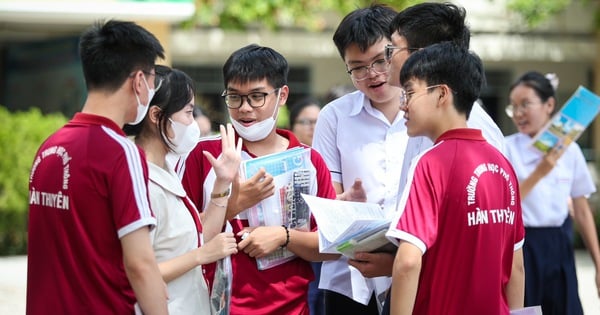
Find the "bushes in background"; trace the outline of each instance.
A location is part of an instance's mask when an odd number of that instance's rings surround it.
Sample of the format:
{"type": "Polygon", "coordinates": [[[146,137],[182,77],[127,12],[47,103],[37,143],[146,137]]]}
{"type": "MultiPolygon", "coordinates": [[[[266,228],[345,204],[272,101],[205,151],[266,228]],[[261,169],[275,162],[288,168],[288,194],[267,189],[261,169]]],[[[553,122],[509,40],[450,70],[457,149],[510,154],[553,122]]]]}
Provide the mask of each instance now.
{"type": "Polygon", "coordinates": [[[2,153],[0,160],[0,206],[0,255],[26,254],[28,196],[28,181],[34,156],[41,143],[51,134],[68,121],[62,114],[43,115],[39,109],[33,108],[25,112],[11,112],[4,107],[0,106],[0,149],[2,153]]]}

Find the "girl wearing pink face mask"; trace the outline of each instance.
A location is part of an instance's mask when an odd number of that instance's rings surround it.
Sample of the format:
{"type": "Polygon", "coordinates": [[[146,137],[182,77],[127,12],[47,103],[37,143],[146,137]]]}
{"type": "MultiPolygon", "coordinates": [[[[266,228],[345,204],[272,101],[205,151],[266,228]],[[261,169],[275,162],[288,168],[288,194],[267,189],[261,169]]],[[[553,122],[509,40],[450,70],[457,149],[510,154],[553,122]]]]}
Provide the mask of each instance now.
{"type": "Polygon", "coordinates": [[[205,152],[205,156],[210,162],[216,174],[214,185],[215,192],[201,219],[198,210],[188,198],[172,166],[167,161],[167,154],[185,156],[194,148],[200,137],[200,130],[193,117],[195,91],[192,79],[184,72],[163,66],[156,66],[157,78],[163,79],[162,86],[151,100],[147,114],[139,124],[125,127],[125,132],[135,137],[135,141],[145,152],[149,167],[149,194],[151,207],[157,219],[157,226],[151,233],[151,239],[161,274],[168,287],[169,298],[168,305],[170,314],[210,314],[209,291],[202,270],[202,265],[214,262],[229,255],[237,253],[237,245],[232,232],[221,233],[229,189],[240,163],[241,140],[236,147],[233,129],[230,125],[220,127],[223,152],[217,159],[212,154],[205,152]]]}
{"type": "Polygon", "coordinates": [[[507,111],[518,129],[518,133],[506,137],[506,156],[511,162],[519,179],[524,224],[526,229],[526,235],[523,249],[525,269],[525,306],[541,305],[544,314],[563,314],[570,315],[583,313],[579,297],[572,242],[572,223],[569,215],[568,202],[572,198],[573,210],[573,218],[596,266],[596,289],[600,291],[600,250],[593,218],[587,199],[596,189],[586,165],[586,161],[578,144],[574,142],[567,146],[554,148],[544,155],[530,145],[532,139],[546,124],[558,108],[555,91],[559,79],[554,75],[545,76],[537,72],[528,72],[522,76],[511,86],[507,111]]]}

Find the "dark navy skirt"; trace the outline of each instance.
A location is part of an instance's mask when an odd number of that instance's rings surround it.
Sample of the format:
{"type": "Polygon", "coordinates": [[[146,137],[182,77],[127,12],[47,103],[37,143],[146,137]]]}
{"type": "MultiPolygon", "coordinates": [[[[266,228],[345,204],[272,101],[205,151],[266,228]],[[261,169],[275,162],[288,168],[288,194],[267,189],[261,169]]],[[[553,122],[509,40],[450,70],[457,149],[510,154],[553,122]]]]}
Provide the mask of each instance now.
{"type": "Polygon", "coordinates": [[[578,287],[573,246],[573,230],[571,218],[569,216],[561,227],[526,228],[525,241],[523,250],[525,271],[525,306],[541,305],[544,315],[583,315],[582,308],[578,293],[578,287]]]}

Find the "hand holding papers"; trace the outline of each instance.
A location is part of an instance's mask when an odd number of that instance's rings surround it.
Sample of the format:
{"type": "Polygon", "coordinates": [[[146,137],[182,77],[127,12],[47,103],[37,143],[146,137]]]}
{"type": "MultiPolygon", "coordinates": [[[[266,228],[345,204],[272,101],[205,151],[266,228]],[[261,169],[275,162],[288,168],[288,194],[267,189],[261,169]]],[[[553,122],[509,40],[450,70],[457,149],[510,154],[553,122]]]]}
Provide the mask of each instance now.
{"type": "Polygon", "coordinates": [[[395,251],[395,246],[388,241],[385,235],[390,223],[390,219],[386,218],[384,210],[377,204],[326,199],[302,194],[319,227],[319,250],[323,253],[340,253],[353,259],[355,252],[362,251],[368,252],[377,251],[395,251]]]}
{"type": "Polygon", "coordinates": [[[548,123],[533,139],[532,146],[545,153],[554,148],[560,146],[566,147],[572,142],[577,140],[598,114],[600,110],[600,97],[584,87],[580,86],[560,110],[553,117],[548,123]]]}
{"type": "MultiPolygon", "coordinates": [[[[310,231],[310,211],[299,194],[304,193],[309,193],[314,177],[310,170],[310,149],[298,147],[278,153],[264,156],[241,162],[241,174],[246,179],[251,178],[261,167],[274,177],[276,193],[272,196],[267,198],[248,210],[248,220],[250,226],[279,226],[284,225],[291,229],[310,231]]],[[[257,258],[258,270],[264,270],[282,264],[295,258],[294,254],[285,248],[281,248],[265,257],[257,258]]]]}

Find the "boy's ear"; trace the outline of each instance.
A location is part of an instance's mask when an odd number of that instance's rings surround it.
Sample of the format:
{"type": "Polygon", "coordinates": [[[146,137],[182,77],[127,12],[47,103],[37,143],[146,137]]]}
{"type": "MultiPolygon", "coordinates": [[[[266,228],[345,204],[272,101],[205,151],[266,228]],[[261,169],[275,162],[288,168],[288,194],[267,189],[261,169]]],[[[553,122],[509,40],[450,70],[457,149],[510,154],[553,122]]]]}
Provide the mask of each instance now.
{"type": "Polygon", "coordinates": [[[449,101],[449,99],[451,92],[449,86],[445,84],[442,84],[439,88],[440,94],[439,92],[439,97],[440,101],[449,101]]]}
{"type": "Polygon", "coordinates": [[[452,110],[454,107],[453,101],[454,103],[453,95],[452,91],[448,85],[444,84],[443,84],[438,88],[439,94],[438,106],[441,106],[445,108],[445,110],[452,110]]]}
{"type": "Polygon", "coordinates": [[[286,85],[285,85],[281,87],[280,95],[280,99],[279,106],[283,106],[286,104],[289,94],[289,87],[286,85]]]}

